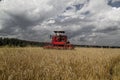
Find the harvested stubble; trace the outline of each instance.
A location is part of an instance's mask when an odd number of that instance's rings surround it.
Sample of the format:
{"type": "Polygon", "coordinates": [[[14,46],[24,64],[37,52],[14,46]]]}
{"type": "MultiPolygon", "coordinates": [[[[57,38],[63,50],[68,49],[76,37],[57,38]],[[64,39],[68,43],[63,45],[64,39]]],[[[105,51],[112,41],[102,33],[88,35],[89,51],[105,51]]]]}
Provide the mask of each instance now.
{"type": "Polygon", "coordinates": [[[47,50],[42,48],[36,47],[27,47],[25,48],[0,48],[0,80],[120,80],[120,50],[118,49],[106,49],[100,48],[102,49],[90,48],[77,48],[74,50],[47,50]]]}

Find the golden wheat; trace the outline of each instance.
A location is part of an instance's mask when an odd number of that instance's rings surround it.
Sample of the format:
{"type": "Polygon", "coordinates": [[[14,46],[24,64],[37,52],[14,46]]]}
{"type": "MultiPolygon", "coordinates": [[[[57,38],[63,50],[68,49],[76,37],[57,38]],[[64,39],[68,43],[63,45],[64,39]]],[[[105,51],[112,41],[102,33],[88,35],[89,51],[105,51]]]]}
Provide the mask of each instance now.
{"type": "Polygon", "coordinates": [[[118,49],[102,49],[104,48],[99,49],[93,48],[75,48],[75,50],[47,50],[42,48],[36,47],[27,47],[25,48],[0,48],[0,80],[120,80],[120,50],[118,49]]]}

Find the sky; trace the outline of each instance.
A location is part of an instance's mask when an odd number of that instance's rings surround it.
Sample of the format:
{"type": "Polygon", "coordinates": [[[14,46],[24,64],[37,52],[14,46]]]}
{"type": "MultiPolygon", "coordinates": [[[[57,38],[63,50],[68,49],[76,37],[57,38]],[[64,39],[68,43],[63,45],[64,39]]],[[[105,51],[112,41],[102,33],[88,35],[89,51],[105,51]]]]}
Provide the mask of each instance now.
{"type": "Polygon", "coordinates": [[[120,46],[120,0],[1,0],[0,3],[0,36],[3,37],[17,38],[20,39],[35,41],[44,42],[50,41],[49,35],[53,34],[54,29],[55,30],[64,30],[68,36],[69,39],[71,43],[75,44],[88,45],[95,45],[114,46],[120,46]]]}

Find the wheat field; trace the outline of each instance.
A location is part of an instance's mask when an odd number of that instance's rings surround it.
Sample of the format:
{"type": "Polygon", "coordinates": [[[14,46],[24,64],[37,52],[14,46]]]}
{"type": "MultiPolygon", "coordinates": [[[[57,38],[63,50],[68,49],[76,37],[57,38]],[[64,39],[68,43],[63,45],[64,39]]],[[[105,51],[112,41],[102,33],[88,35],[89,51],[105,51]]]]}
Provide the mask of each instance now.
{"type": "Polygon", "coordinates": [[[120,49],[113,49],[95,48],[75,48],[75,50],[49,50],[38,47],[34,47],[18,48],[13,48],[3,47],[5,48],[0,48],[0,80],[120,80],[120,49]]]}

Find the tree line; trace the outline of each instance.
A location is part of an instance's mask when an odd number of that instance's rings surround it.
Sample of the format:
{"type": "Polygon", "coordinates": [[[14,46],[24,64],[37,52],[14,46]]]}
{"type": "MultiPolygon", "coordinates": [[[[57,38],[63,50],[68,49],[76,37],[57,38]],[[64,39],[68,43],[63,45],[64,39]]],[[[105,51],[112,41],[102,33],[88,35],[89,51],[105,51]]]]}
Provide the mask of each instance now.
{"type": "Polygon", "coordinates": [[[22,40],[14,38],[6,38],[0,37],[0,46],[8,46],[13,47],[13,46],[17,47],[21,47],[32,46],[43,46],[45,44],[42,42],[36,42],[32,41],[22,40]]]}
{"type": "MultiPolygon", "coordinates": [[[[32,41],[22,40],[15,38],[6,38],[0,37],[0,46],[4,46],[15,47],[25,47],[29,46],[36,47],[41,47],[45,45],[49,45],[51,43],[49,42],[38,42],[32,41]]],[[[106,46],[92,45],[78,45],[72,44],[76,47],[82,47],[93,48],[91,47],[96,48],[120,48],[120,46],[106,46]]]]}

